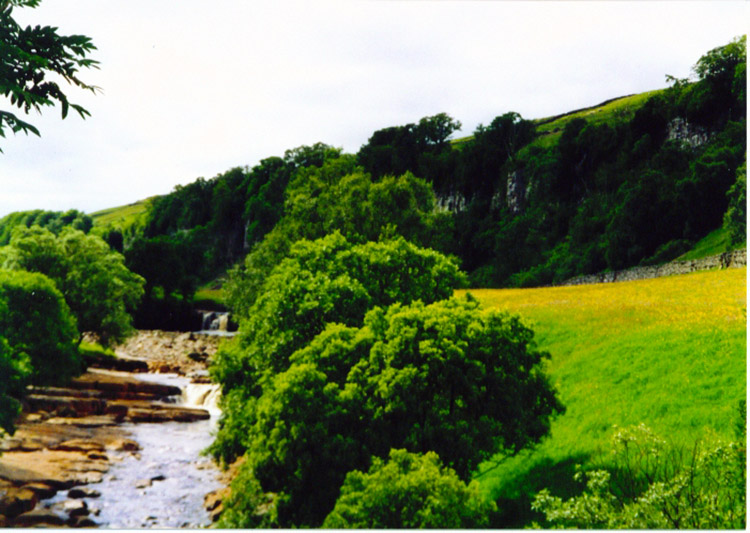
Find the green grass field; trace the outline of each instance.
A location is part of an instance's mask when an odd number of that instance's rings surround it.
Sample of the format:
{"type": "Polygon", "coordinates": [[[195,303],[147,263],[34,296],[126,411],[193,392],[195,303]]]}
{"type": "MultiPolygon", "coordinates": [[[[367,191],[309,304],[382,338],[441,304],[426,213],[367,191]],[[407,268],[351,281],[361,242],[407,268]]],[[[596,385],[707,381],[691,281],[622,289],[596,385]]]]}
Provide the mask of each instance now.
{"type": "Polygon", "coordinates": [[[470,290],[485,305],[519,314],[536,331],[538,347],[552,354],[546,368],[568,411],[553,422],[551,436],[535,450],[505,460],[495,469],[490,463],[481,466],[478,479],[484,492],[506,506],[506,517],[516,521],[518,527],[529,524],[529,499],[544,486],[564,497],[578,490],[572,481],[575,465],[602,459],[601,451],[606,450],[615,425],[622,427],[643,423],[678,445],[689,445],[709,431],[731,439],[739,400],[746,398],[746,268],[695,273],[687,275],[630,282],[582,286],[527,289],[470,290]]]}
{"type": "Polygon", "coordinates": [[[116,227],[123,230],[133,225],[141,222],[148,209],[149,198],[128,205],[115,207],[106,209],[90,214],[94,222],[94,226],[103,226],[116,227]]]}

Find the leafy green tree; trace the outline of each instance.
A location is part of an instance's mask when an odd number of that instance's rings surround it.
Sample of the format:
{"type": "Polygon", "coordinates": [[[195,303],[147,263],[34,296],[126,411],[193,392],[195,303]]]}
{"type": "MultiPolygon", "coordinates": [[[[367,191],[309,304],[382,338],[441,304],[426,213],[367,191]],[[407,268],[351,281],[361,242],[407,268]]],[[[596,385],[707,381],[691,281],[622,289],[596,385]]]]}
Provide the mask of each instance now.
{"type": "Polygon", "coordinates": [[[17,392],[22,377],[30,371],[30,381],[35,384],[55,384],[79,373],[82,369],[81,360],[75,344],[77,333],[75,319],[60,292],[52,281],[42,274],[19,271],[0,270],[0,336],[8,342],[4,348],[10,355],[11,362],[3,363],[13,371],[4,379],[11,392],[17,392]]]}
{"type": "Polygon", "coordinates": [[[244,428],[248,446],[244,468],[251,470],[262,492],[274,492],[279,526],[319,526],[333,506],[347,471],[366,469],[370,456],[386,457],[392,448],[403,448],[414,453],[434,452],[465,482],[480,462],[499,452],[511,454],[534,445],[548,433],[550,418],[563,410],[540,367],[545,354],[533,349],[532,332],[515,317],[480,309],[475,299],[450,299],[426,305],[419,301],[403,306],[396,303],[386,309],[376,307],[367,314],[362,328],[330,323],[324,331],[290,356],[290,367],[265,381],[250,421],[244,428]]]}
{"type": "MultiPolygon", "coordinates": [[[[31,110],[40,111],[43,106],[51,106],[60,103],[62,118],[66,118],[71,107],[83,118],[89,115],[88,111],[79,105],[72,103],[54,78],[59,77],[71,85],[94,92],[97,88],[82,81],[79,77],[79,69],[96,67],[98,62],[88,57],[95,47],[89,37],[78,35],[65,36],[57,34],[57,28],[39,26],[23,28],[13,19],[13,9],[17,7],[37,7],[41,0],[3,0],[0,5],[0,93],[10,98],[10,103],[28,114],[31,110]]],[[[15,133],[19,132],[39,134],[38,129],[11,112],[0,111],[0,136],[5,137],[6,128],[15,133]]]]}
{"type": "Polygon", "coordinates": [[[80,333],[79,342],[83,332],[94,332],[104,344],[122,340],[132,329],[129,311],[135,308],[143,293],[144,279],[126,268],[123,256],[112,250],[101,238],[70,228],[63,229],[58,237],[47,230],[36,226],[31,228],[18,227],[14,232],[6,254],[5,267],[42,273],[50,277],[56,284],[76,318],[80,333]]]}
{"type": "Polygon", "coordinates": [[[272,270],[288,254],[292,244],[301,239],[319,239],[337,230],[354,243],[401,235],[407,240],[423,246],[428,246],[439,241],[443,231],[441,214],[435,212],[434,194],[426,182],[408,173],[396,178],[389,176],[375,183],[356,166],[352,156],[328,160],[320,167],[308,167],[298,171],[286,190],[285,214],[274,228],[247,256],[241,266],[230,271],[229,279],[225,287],[228,304],[233,311],[241,316],[246,314],[256,298],[261,294],[261,287],[272,270]]]}
{"type": "Polygon", "coordinates": [[[57,212],[41,210],[37,210],[17,212],[12,213],[0,219],[0,246],[4,246],[9,243],[13,229],[19,225],[29,228],[34,225],[49,229],[52,233],[57,234],[65,227],[69,226],[82,231],[88,234],[93,225],[93,221],[91,217],[77,210],[72,209],[65,212],[57,212]]]}
{"type": "Polygon", "coordinates": [[[391,450],[388,463],[376,457],[368,472],[353,471],[347,475],[335,506],[323,523],[323,528],[403,529],[407,528],[452,529],[483,528],[488,526],[488,517],[496,508],[494,502],[485,500],[478,494],[478,484],[473,482],[467,486],[451,469],[443,467],[437,454],[430,452],[422,455],[409,453],[405,450],[391,450]]]}
{"type": "Polygon", "coordinates": [[[402,238],[354,245],[338,232],[314,241],[301,240],[293,245],[288,257],[272,270],[262,286],[261,295],[247,312],[241,327],[239,353],[221,351],[212,370],[225,389],[254,382],[247,373],[254,369],[276,373],[288,368],[289,356],[323,330],[327,323],[334,322],[357,326],[371,306],[387,306],[397,301],[409,302],[417,299],[428,303],[448,297],[463,282],[463,277],[454,262],[442,254],[415,246],[402,238]]]}
{"type": "Polygon", "coordinates": [[[609,529],[743,529],[746,525],[746,447],[743,423],[742,432],[737,442],[725,443],[715,439],[697,443],[692,450],[681,450],[670,445],[643,425],[619,431],[613,437],[613,456],[611,470],[578,471],[576,481],[587,481],[583,494],[565,501],[552,495],[546,488],[536,496],[531,508],[544,514],[548,522],[557,527],[609,529]]]}

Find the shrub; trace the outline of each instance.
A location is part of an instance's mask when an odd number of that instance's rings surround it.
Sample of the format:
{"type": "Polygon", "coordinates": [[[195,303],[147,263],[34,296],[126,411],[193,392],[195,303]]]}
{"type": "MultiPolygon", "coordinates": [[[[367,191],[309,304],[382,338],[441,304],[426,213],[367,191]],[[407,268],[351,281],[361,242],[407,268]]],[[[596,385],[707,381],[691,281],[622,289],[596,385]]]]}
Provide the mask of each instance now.
{"type": "Polygon", "coordinates": [[[369,472],[352,471],[347,475],[335,506],[323,523],[323,528],[432,528],[478,528],[487,527],[489,514],[496,509],[494,502],[484,500],[478,493],[478,486],[475,481],[468,485],[461,481],[453,470],[443,467],[437,454],[430,452],[422,455],[410,453],[405,450],[391,450],[388,462],[375,457],[369,472]]]}
{"type": "Polygon", "coordinates": [[[745,525],[746,491],[745,487],[746,449],[744,434],[738,442],[727,443],[714,439],[696,443],[692,450],[680,449],[669,445],[644,425],[616,432],[613,439],[613,461],[611,470],[578,471],[575,480],[587,482],[583,494],[565,501],[553,496],[545,489],[536,496],[531,508],[545,514],[547,520],[554,526],[604,529],[743,529],[745,525]]]}

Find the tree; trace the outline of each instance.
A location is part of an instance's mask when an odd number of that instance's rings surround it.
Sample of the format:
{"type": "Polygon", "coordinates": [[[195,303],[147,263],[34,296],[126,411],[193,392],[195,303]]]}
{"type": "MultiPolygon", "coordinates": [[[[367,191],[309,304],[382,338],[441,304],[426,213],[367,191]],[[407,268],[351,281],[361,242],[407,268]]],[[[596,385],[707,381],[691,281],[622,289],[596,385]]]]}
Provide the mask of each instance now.
{"type": "Polygon", "coordinates": [[[351,155],[328,160],[320,167],[307,167],[298,171],[287,188],[284,215],[278,223],[247,256],[240,267],[231,270],[225,288],[228,305],[236,314],[244,315],[259,295],[262,286],[271,271],[288,254],[292,243],[302,239],[318,239],[337,231],[353,242],[361,242],[399,235],[421,246],[432,246],[441,240],[443,229],[439,224],[445,221],[442,214],[434,212],[435,198],[429,184],[409,173],[396,177],[387,177],[375,182],[358,167],[351,155]]]}
{"type": "Polygon", "coordinates": [[[22,225],[28,228],[35,225],[49,229],[53,233],[57,235],[63,228],[69,226],[82,231],[88,234],[93,225],[93,221],[90,216],[76,210],[72,209],[65,212],[61,212],[38,210],[15,212],[8,215],[0,219],[0,246],[4,246],[9,243],[12,231],[17,225],[22,225]]]}
{"type": "MultiPolygon", "coordinates": [[[[329,323],[325,330],[290,356],[288,368],[264,380],[255,408],[243,432],[248,448],[242,468],[251,471],[260,492],[274,492],[279,526],[319,526],[334,505],[347,471],[366,469],[371,456],[386,457],[392,448],[403,448],[412,453],[433,452],[466,483],[479,463],[498,453],[512,454],[534,445],[548,433],[551,416],[564,411],[540,366],[545,354],[533,349],[533,333],[516,318],[494,311],[483,311],[474,299],[449,299],[426,305],[417,300],[408,305],[393,304],[386,309],[376,307],[367,314],[361,328],[329,323]]],[[[259,501],[259,495],[247,501],[259,501]]]]}
{"type": "Polygon", "coordinates": [[[55,384],[79,373],[82,369],[80,357],[74,343],[77,337],[76,322],[61,293],[50,279],[42,274],[19,271],[0,270],[0,337],[7,341],[6,354],[10,353],[12,373],[6,378],[12,385],[10,390],[18,392],[19,379],[30,372],[30,381],[35,384],[55,384]]]}
{"type": "Polygon", "coordinates": [[[50,277],[60,290],[77,320],[81,340],[83,332],[94,332],[104,344],[122,340],[132,329],[129,311],[134,309],[143,294],[144,279],[127,269],[122,255],[112,250],[101,238],[70,228],[64,228],[57,237],[48,230],[35,226],[31,228],[18,227],[14,230],[5,260],[5,267],[42,273],[50,277]]]}
{"type": "Polygon", "coordinates": [[[335,506],[323,523],[324,528],[404,529],[408,528],[451,529],[487,528],[489,514],[496,509],[495,503],[484,499],[478,494],[478,484],[473,482],[467,486],[451,469],[443,467],[437,454],[431,452],[421,455],[402,450],[391,450],[387,463],[376,456],[368,472],[353,471],[347,475],[335,506]]]}
{"type": "MultiPolygon", "coordinates": [[[[87,57],[95,48],[90,38],[82,35],[61,36],[57,32],[57,27],[41,26],[22,28],[13,18],[13,8],[18,7],[37,7],[41,0],[1,0],[0,5],[0,93],[10,98],[10,103],[27,114],[32,110],[41,111],[43,106],[53,106],[56,102],[60,104],[63,120],[67,117],[70,107],[84,119],[90,113],[81,106],[70,102],[58,83],[49,79],[48,75],[59,76],[70,85],[95,92],[97,88],[82,81],[79,77],[79,70],[83,68],[97,68],[98,62],[87,57]]],[[[20,132],[40,134],[37,128],[10,112],[0,110],[0,136],[5,137],[6,127],[14,133],[20,132]]]]}
{"type": "Polygon", "coordinates": [[[288,368],[290,355],[303,346],[324,329],[327,323],[334,322],[352,326],[359,325],[371,306],[387,306],[398,301],[407,302],[418,300],[429,303],[449,296],[463,282],[463,276],[452,260],[432,250],[420,248],[401,238],[355,245],[337,232],[315,241],[301,240],[293,245],[288,257],[273,269],[264,282],[258,298],[248,311],[242,324],[237,353],[230,349],[220,351],[212,368],[213,374],[226,390],[256,382],[260,373],[278,373],[288,368]]]}

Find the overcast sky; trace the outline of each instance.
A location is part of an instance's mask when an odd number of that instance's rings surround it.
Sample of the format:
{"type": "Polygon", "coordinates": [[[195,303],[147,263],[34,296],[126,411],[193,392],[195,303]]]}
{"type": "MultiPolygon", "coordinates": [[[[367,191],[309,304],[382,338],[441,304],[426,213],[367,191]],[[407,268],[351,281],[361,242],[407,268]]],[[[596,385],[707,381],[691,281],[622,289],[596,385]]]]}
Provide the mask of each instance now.
{"type": "MultiPolygon", "coordinates": [[[[82,79],[103,89],[97,96],[69,87],[70,100],[85,106],[93,115],[84,121],[72,113],[62,122],[58,107],[27,118],[41,130],[41,137],[20,135],[0,140],[0,216],[16,210],[38,209],[95,211],[170,192],[175,185],[214,176],[236,166],[249,166],[291,148],[321,141],[355,153],[376,129],[413,122],[444,111],[464,124],[461,136],[511,110],[528,119],[539,118],[598,103],[609,98],[666,87],[665,74],[686,78],[702,54],[748,32],[748,1],[511,2],[507,1],[318,1],[299,2],[234,0],[44,0],[37,9],[16,9],[15,18],[23,24],[58,26],[62,34],[88,34],[99,49],[91,56],[101,62],[100,70],[83,72],[82,79]]],[[[0,96],[0,109],[11,110],[9,103],[0,96]]]]}

